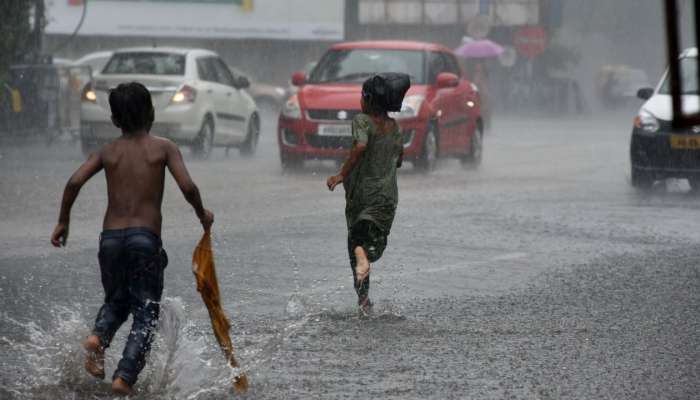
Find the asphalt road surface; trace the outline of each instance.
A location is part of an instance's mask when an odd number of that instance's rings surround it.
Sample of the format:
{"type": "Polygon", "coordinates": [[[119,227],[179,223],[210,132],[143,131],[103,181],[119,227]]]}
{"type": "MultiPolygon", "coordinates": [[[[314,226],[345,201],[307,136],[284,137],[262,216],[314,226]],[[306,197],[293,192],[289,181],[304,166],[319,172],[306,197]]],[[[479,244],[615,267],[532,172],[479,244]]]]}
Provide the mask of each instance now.
{"type": "MultiPolygon", "coordinates": [[[[689,193],[684,180],[658,184],[650,194],[640,195],[629,187],[628,146],[631,116],[622,113],[604,118],[553,119],[495,118],[493,129],[485,138],[485,161],[479,170],[465,170],[455,161],[446,161],[428,176],[406,167],[400,174],[400,204],[387,252],[373,268],[371,296],[376,305],[373,317],[359,318],[347,259],[342,190],[330,194],[323,184],[335,164],[311,163],[302,173],[282,174],[269,117],[257,156],[249,158],[217,150],[210,161],[186,160],[208,207],[215,212],[215,254],[225,308],[231,318],[235,351],[250,378],[249,399],[691,399],[700,398],[700,197],[689,193]]],[[[74,208],[68,248],[52,249],[48,239],[57,217],[62,186],[82,159],[78,146],[65,141],[48,147],[42,141],[2,141],[0,148],[0,399],[109,399],[109,379],[97,382],[82,371],[81,341],[88,333],[102,297],[96,257],[98,236],[106,203],[104,175],[97,175],[83,190],[74,208]]],[[[231,372],[216,347],[205,309],[196,291],[190,265],[192,251],[202,230],[170,177],[165,188],[163,240],[170,257],[159,333],[148,364],[136,386],[142,399],[231,399],[231,372]]],[[[107,375],[113,373],[131,321],[119,332],[108,354],[107,375]]]]}

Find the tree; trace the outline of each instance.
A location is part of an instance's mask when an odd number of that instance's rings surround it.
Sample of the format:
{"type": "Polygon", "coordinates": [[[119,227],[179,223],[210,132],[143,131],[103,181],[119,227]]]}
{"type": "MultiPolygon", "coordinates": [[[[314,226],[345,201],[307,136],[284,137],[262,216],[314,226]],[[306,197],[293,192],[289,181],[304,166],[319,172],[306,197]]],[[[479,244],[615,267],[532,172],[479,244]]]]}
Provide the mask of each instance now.
{"type": "Polygon", "coordinates": [[[32,50],[35,38],[30,21],[30,17],[34,2],[26,0],[2,0],[0,3],[0,83],[6,82],[10,65],[23,61],[28,50],[32,50]]]}

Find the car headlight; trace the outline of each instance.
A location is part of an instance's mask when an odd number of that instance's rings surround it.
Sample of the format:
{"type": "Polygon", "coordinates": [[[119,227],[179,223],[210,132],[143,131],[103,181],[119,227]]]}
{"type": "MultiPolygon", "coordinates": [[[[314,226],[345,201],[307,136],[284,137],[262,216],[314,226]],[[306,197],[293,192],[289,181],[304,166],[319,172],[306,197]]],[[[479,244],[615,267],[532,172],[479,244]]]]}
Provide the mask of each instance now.
{"type": "Polygon", "coordinates": [[[421,107],[426,97],[422,95],[411,95],[404,98],[401,109],[401,111],[389,113],[392,118],[397,119],[415,118],[419,115],[421,107]]]}
{"type": "Polygon", "coordinates": [[[288,118],[295,119],[301,119],[302,116],[301,109],[297,95],[293,95],[286,101],[281,111],[282,115],[288,118]]]}
{"type": "Polygon", "coordinates": [[[660,125],[658,119],[652,114],[645,110],[643,108],[635,118],[634,123],[635,127],[640,129],[644,132],[651,134],[655,133],[659,131],[660,125]]]}

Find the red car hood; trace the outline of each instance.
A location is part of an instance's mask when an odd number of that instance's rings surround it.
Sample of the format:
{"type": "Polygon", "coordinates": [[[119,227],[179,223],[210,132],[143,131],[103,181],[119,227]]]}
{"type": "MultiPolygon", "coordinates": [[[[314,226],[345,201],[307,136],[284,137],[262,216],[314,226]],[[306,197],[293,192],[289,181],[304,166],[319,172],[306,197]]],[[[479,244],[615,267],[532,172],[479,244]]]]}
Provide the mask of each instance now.
{"type": "MultiPolygon", "coordinates": [[[[299,97],[302,107],[306,109],[345,109],[347,110],[360,109],[361,85],[353,84],[325,84],[321,85],[307,84],[299,91],[299,97]]],[[[406,95],[425,94],[426,88],[423,84],[411,87],[406,95]]]]}

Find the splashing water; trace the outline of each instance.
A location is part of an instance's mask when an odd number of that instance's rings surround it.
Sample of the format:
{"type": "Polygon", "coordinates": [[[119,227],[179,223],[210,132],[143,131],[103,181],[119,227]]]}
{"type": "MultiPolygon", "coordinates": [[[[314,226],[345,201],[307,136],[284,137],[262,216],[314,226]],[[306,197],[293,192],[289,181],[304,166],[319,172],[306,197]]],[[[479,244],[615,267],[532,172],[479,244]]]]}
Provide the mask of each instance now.
{"type": "MultiPolygon", "coordinates": [[[[0,346],[5,354],[0,369],[4,373],[0,386],[0,397],[15,399],[112,399],[110,377],[119,361],[131,321],[127,321],[117,334],[106,354],[105,365],[107,378],[103,381],[90,377],[83,369],[84,353],[81,342],[90,332],[92,320],[86,318],[87,313],[78,306],[70,307],[56,306],[52,309],[53,319],[45,329],[34,322],[21,322],[4,315],[2,320],[25,333],[16,339],[0,338],[0,346]]],[[[180,298],[167,298],[162,302],[158,333],[154,341],[148,361],[135,387],[140,394],[133,398],[198,399],[227,398],[231,396],[231,382],[237,372],[228,366],[209,333],[202,332],[189,318],[185,318],[185,308],[180,298]]]]}

